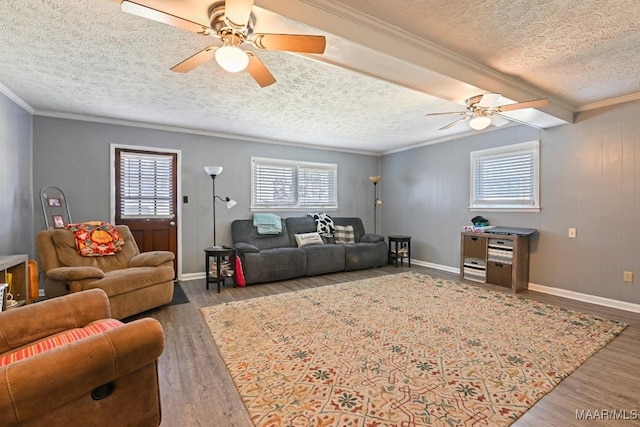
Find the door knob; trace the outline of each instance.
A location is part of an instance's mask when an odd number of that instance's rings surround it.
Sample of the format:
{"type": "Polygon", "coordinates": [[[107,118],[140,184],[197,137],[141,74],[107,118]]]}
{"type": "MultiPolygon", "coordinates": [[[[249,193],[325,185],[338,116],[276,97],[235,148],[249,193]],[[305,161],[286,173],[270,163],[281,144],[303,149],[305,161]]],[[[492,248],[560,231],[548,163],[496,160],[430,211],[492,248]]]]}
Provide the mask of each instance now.
{"type": "Polygon", "coordinates": [[[172,221],[168,224],[173,227],[176,225],[175,221],[172,221]]]}

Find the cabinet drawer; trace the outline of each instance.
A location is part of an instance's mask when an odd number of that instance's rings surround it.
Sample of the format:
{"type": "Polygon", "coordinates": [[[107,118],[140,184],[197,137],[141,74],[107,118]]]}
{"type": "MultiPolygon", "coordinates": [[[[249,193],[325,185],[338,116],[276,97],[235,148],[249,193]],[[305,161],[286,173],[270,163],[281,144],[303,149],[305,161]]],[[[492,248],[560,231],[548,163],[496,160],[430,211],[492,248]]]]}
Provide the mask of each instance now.
{"type": "Polygon", "coordinates": [[[482,259],[487,259],[487,237],[474,236],[464,235],[464,243],[463,256],[468,257],[482,259]]]}
{"type": "Polygon", "coordinates": [[[487,283],[493,284],[510,288],[512,283],[512,265],[510,264],[491,261],[487,263],[486,271],[487,283]]]}
{"type": "Polygon", "coordinates": [[[503,249],[512,249],[513,247],[513,241],[509,239],[490,238],[489,241],[489,246],[490,246],[503,249]]]}
{"type": "Polygon", "coordinates": [[[486,261],[470,258],[464,258],[463,275],[463,279],[485,283],[487,278],[486,273],[486,261]]]}

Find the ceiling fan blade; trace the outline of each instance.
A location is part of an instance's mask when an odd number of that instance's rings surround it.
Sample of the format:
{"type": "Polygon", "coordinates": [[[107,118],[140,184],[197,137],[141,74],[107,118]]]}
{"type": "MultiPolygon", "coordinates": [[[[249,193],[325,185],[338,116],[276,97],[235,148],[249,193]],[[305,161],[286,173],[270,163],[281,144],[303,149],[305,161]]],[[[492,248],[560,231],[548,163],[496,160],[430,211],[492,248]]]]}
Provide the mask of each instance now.
{"type": "Polygon", "coordinates": [[[261,87],[265,87],[275,83],[277,81],[274,77],[258,57],[250,51],[246,51],[249,58],[249,64],[247,70],[254,79],[261,87]]]}
{"type": "Polygon", "coordinates": [[[325,50],[326,44],[326,39],[324,36],[304,35],[280,34],[256,34],[252,37],[251,41],[257,48],[266,50],[289,51],[295,52],[314,53],[322,54],[325,50]]]}
{"type": "Polygon", "coordinates": [[[476,106],[477,107],[485,108],[489,108],[493,106],[498,100],[501,96],[501,94],[498,94],[488,93],[483,95],[480,101],[476,106]]]}
{"type": "Polygon", "coordinates": [[[492,124],[498,127],[499,127],[503,126],[511,122],[505,117],[498,114],[493,114],[490,116],[492,120],[492,124]]]}
{"type": "Polygon", "coordinates": [[[215,32],[208,26],[197,23],[142,4],[138,2],[124,0],[121,4],[121,10],[128,13],[152,20],[170,25],[200,34],[207,35],[215,34],[215,32]]]}
{"type": "Polygon", "coordinates": [[[546,106],[549,102],[547,98],[535,100],[519,103],[511,104],[500,106],[495,108],[495,111],[500,112],[510,111],[519,109],[530,108],[536,108],[546,106]]]}
{"type": "Polygon", "coordinates": [[[459,119],[439,129],[440,130],[445,130],[457,124],[470,119],[471,117],[472,116],[468,116],[459,119]]]}
{"type": "Polygon", "coordinates": [[[428,113],[424,115],[426,116],[430,116],[449,115],[462,115],[473,114],[467,111],[461,111],[459,112],[444,112],[428,113]]]}
{"type": "Polygon", "coordinates": [[[249,20],[254,2],[254,0],[226,0],[225,5],[225,17],[227,21],[231,24],[236,27],[242,27],[246,26],[249,20]]]}
{"type": "Polygon", "coordinates": [[[186,73],[189,72],[200,65],[214,58],[216,49],[218,48],[211,46],[202,50],[188,58],[176,65],[171,68],[171,71],[182,73],[186,73]]]}

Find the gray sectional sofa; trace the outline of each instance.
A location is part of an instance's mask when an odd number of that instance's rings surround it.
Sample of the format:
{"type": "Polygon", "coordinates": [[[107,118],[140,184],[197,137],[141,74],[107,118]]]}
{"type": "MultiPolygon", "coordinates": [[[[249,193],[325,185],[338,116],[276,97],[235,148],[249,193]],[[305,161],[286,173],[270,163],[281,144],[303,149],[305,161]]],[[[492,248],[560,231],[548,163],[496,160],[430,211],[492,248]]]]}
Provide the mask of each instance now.
{"type": "Polygon", "coordinates": [[[282,232],[276,235],[259,234],[251,219],[235,220],[231,226],[233,242],[242,262],[245,281],[249,284],[282,280],[303,276],[311,276],[334,272],[355,270],[378,267],[386,264],[388,260],[388,248],[383,236],[365,233],[361,219],[353,217],[338,217],[332,218],[335,225],[353,227],[355,243],[349,244],[336,244],[332,238],[323,238],[324,244],[298,247],[295,235],[316,232],[316,223],[312,217],[291,217],[281,220],[282,232]]]}

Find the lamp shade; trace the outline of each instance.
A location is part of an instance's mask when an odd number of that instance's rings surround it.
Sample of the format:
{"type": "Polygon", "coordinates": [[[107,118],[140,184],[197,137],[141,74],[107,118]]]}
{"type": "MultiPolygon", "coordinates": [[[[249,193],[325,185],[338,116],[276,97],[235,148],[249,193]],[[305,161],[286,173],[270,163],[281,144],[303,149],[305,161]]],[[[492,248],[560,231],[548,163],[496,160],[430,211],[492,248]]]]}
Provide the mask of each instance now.
{"type": "Polygon", "coordinates": [[[376,184],[380,182],[382,178],[380,177],[382,176],[370,176],[369,179],[373,184],[376,184]]]}
{"type": "Polygon", "coordinates": [[[229,209],[230,209],[237,205],[237,202],[235,200],[227,198],[226,206],[228,210],[229,209]]]}
{"type": "Polygon", "coordinates": [[[473,117],[470,121],[469,123],[470,127],[476,130],[480,130],[484,129],[490,125],[491,123],[491,118],[483,115],[478,115],[480,116],[473,117]]]}
{"type": "Polygon", "coordinates": [[[222,173],[223,169],[223,167],[221,166],[205,166],[204,169],[207,174],[211,176],[216,176],[222,173]]]}
{"type": "Polygon", "coordinates": [[[224,69],[229,72],[235,73],[246,69],[249,63],[249,58],[246,53],[236,46],[230,45],[226,45],[216,50],[215,57],[218,64],[224,69]]]}

